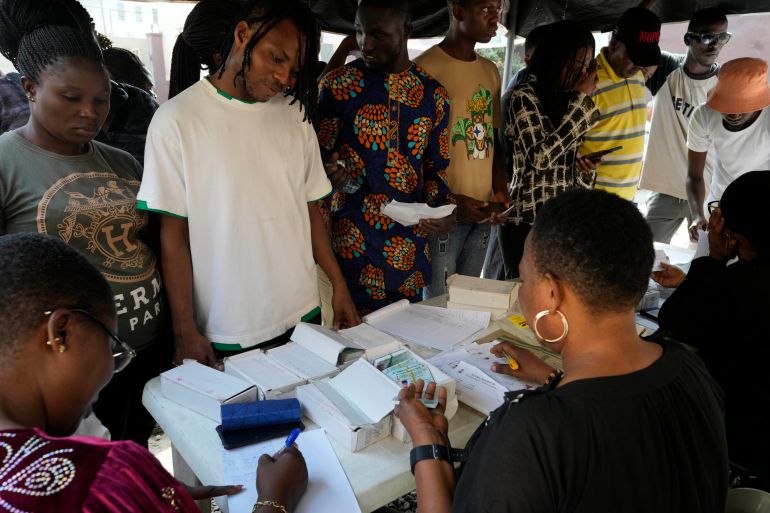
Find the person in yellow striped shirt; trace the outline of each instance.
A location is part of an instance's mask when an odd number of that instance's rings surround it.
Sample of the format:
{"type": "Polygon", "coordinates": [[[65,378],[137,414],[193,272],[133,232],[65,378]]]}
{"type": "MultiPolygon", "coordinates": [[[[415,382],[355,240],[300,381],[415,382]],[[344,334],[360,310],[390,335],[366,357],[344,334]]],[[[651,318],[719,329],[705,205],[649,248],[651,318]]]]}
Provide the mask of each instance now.
{"type": "MultiPolygon", "coordinates": [[[[646,119],[646,96],[643,72],[645,67],[657,65],[660,60],[660,21],[654,13],[642,7],[636,7],[626,11],[617,23],[608,46],[601,50],[596,60],[598,82],[592,98],[600,112],[597,122],[586,134],[577,154],[583,157],[595,152],[622,146],[622,148],[603,156],[596,169],[595,188],[609,191],[629,200],[633,199],[638,187],[643,157],[646,119]]],[[[580,160],[575,164],[584,171],[587,164],[580,160]]]]}

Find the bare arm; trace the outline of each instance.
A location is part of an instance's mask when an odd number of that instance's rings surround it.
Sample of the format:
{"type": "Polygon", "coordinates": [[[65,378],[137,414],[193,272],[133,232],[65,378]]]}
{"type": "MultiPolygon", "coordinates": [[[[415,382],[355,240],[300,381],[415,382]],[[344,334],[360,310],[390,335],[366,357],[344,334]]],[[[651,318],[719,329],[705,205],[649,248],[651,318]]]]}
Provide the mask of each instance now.
{"type": "Polygon", "coordinates": [[[187,220],[164,215],[159,218],[161,223],[160,235],[162,252],[162,275],[169,302],[175,345],[174,363],[180,364],[184,358],[193,358],[199,362],[214,367],[218,365],[210,342],[200,334],[195,321],[193,301],[193,278],[188,225],[187,220]]]}
{"type": "Polygon", "coordinates": [[[355,35],[348,35],[343,39],[323,70],[318,78],[319,80],[325,76],[329,72],[344,65],[349,54],[358,49],[358,46],[355,35]]]}
{"type": "Polygon", "coordinates": [[[692,150],[688,150],[688,174],[686,182],[686,189],[691,213],[693,221],[689,229],[690,239],[694,241],[698,240],[698,229],[705,230],[707,225],[703,209],[703,205],[705,198],[705,183],[703,177],[707,154],[707,152],[696,152],[692,150]]]}
{"type": "Polygon", "coordinates": [[[332,303],[334,312],[334,329],[357,326],[361,321],[351,297],[348,288],[330,244],[327,230],[317,203],[308,203],[308,211],[310,219],[312,247],[314,258],[330,279],[333,289],[332,303]]]}

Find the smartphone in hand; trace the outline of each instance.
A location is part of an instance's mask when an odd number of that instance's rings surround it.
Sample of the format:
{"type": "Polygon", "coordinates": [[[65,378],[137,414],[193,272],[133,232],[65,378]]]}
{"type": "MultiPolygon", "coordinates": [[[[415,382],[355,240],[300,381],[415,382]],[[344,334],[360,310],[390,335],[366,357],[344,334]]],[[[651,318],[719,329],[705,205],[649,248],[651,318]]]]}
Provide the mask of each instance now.
{"type": "Polygon", "coordinates": [[[602,157],[608,154],[622,149],[624,146],[617,146],[612,148],[591,153],[578,157],[583,158],[590,160],[592,162],[597,163],[601,161],[602,157]]]}

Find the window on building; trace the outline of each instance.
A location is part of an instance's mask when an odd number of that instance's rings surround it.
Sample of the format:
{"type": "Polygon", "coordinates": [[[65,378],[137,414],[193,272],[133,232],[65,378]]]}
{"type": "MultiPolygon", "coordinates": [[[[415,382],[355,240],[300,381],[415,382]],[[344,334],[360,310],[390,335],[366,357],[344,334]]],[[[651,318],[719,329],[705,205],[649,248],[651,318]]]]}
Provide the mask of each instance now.
{"type": "Polygon", "coordinates": [[[157,25],[159,22],[159,16],[158,9],[156,8],[152,8],[152,23],[157,25]]]}
{"type": "Polygon", "coordinates": [[[125,21],[126,17],[125,6],[121,1],[117,5],[117,17],[119,21],[125,21]]]}
{"type": "Polygon", "coordinates": [[[138,5],[136,6],[135,7],[135,12],[136,22],[140,23],[143,22],[143,14],[142,7],[138,5]]]}

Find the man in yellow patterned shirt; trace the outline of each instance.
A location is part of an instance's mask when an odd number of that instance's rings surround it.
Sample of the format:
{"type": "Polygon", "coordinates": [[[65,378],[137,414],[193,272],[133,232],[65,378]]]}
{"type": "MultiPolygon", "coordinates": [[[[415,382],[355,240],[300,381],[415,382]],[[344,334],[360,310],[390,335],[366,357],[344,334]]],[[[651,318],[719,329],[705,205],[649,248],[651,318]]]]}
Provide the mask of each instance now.
{"type": "Polygon", "coordinates": [[[578,151],[580,156],[621,146],[623,147],[604,156],[597,167],[595,188],[609,191],[629,200],[633,199],[638,187],[643,157],[646,120],[646,95],[643,71],[645,67],[658,65],[660,58],[660,21],[654,13],[642,7],[636,7],[626,11],[621,17],[613,32],[609,45],[601,50],[596,60],[598,83],[592,97],[600,112],[597,123],[587,133],[578,151]]]}

